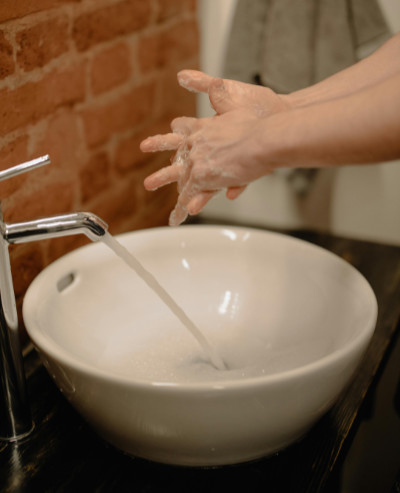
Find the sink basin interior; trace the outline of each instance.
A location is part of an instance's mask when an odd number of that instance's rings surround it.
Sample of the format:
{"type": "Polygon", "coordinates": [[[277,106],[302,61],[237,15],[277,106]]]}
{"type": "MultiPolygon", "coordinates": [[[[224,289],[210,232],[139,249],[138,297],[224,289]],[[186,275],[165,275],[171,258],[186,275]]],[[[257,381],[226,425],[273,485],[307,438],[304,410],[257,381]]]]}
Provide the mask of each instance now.
{"type": "Polygon", "coordinates": [[[228,366],[228,370],[218,370],[212,366],[199,343],[146,284],[104,244],[92,244],[77,250],[50,265],[34,280],[25,297],[23,309],[25,325],[49,372],[66,397],[102,437],[128,454],[174,465],[207,466],[232,464],[262,457],[282,449],[301,437],[333,403],[354,372],[374,330],[377,310],[376,299],[366,280],[351,266],[331,253],[307,243],[285,236],[252,229],[199,226],[186,226],[178,228],[161,228],[130,233],[116,237],[158,280],[204,334],[228,366]]]}
{"type": "Polygon", "coordinates": [[[364,279],[349,265],[328,252],[303,242],[273,234],[265,242],[265,233],[243,229],[209,229],[211,236],[190,227],[182,227],[160,241],[155,230],[142,233],[141,237],[123,235],[118,238],[170,293],[215,347],[227,364],[229,371],[219,372],[209,364],[198,343],[147,285],[103,244],[90,245],[61,259],[52,265],[44,280],[39,276],[35,283],[46,283],[46,291],[38,289],[38,296],[29,301],[35,325],[35,339],[44,340],[60,358],[91,370],[141,383],[148,382],[167,385],[192,384],[267,377],[288,372],[335,357],[356,343],[376,308],[365,295],[370,289],[364,279]]]}

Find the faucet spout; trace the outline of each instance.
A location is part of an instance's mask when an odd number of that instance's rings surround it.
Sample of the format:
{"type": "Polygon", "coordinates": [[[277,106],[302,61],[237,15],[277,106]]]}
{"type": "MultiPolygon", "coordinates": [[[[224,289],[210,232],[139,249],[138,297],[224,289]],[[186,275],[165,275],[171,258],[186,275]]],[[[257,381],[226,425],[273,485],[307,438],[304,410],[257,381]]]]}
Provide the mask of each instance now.
{"type": "Polygon", "coordinates": [[[10,224],[5,223],[3,226],[3,238],[10,244],[15,244],[77,234],[85,234],[91,241],[97,241],[103,237],[107,232],[108,226],[104,221],[92,213],[80,212],[78,213],[64,214],[36,220],[10,224]]]}
{"type": "Polygon", "coordinates": [[[99,240],[106,234],[108,227],[106,223],[94,214],[88,213],[76,213],[60,215],[31,221],[9,224],[3,222],[0,209],[0,440],[17,440],[28,435],[31,431],[33,426],[28,400],[19,339],[17,310],[13,286],[8,248],[10,244],[14,244],[83,233],[93,241],[99,240]]]}
{"type": "MultiPolygon", "coordinates": [[[[94,242],[100,239],[107,233],[108,225],[98,217],[90,213],[76,213],[60,215],[32,221],[10,224],[4,223],[0,205],[0,440],[17,440],[28,435],[34,429],[28,399],[18,329],[18,320],[8,247],[12,244],[27,242],[82,233],[94,242]]],[[[0,172],[0,181],[10,178],[50,163],[50,156],[46,155],[0,172]]]]}

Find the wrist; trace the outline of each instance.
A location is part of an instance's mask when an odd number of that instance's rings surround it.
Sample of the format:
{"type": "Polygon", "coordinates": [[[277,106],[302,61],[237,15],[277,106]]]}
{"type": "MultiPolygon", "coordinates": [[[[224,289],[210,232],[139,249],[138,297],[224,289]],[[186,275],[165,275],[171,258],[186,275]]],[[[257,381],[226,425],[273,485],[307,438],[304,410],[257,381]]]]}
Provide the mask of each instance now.
{"type": "Polygon", "coordinates": [[[287,109],[292,109],[296,108],[299,102],[295,91],[294,93],[284,94],[279,94],[279,97],[283,104],[287,109]]]}
{"type": "Polygon", "coordinates": [[[309,87],[281,96],[288,107],[292,109],[301,108],[317,103],[329,98],[329,94],[323,91],[321,87],[317,86],[309,86],[309,87]]]}
{"type": "Polygon", "coordinates": [[[292,165],[290,157],[290,150],[292,146],[290,139],[291,118],[292,110],[288,110],[273,114],[259,120],[259,124],[257,130],[254,135],[253,146],[253,155],[259,167],[263,170],[262,175],[268,174],[276,168],[287,167],[292,165]]]}

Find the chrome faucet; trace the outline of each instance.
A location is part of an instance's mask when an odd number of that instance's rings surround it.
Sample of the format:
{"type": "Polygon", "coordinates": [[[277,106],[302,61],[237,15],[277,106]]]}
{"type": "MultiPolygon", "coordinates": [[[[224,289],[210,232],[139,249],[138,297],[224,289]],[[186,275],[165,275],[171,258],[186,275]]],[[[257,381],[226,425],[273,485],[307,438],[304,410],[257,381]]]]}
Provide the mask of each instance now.
{"type": "MultiPolygon", "coordinates": [[[[34,429],[28,399],[18,328],[18,321],[15,296],[13,287],[8,246],[12,244],[83,233],[93,241],[99,240],[106,233],[108,225],[92,213],[76,213],[61,215],[30,221],[12,224],[4,223],[0,205],[0,366],[0,440],[15,441],[28,435],[34,429]]],[[[0,172],[0,181],[10,178],[33,169],[51,163],[47,155],[0,172]]]]}

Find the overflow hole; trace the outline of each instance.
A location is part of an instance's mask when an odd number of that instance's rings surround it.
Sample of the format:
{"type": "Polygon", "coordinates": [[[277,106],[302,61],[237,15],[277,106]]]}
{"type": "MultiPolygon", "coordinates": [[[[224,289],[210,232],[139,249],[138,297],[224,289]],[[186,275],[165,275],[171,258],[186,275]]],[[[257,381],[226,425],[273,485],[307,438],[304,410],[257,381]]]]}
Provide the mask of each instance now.
{"type": "Polygon", "coordinates": [[[59,279],[57,283],[57,288],[60,293],[63,291],[73,283],[76,277],[75,273],[72,272],[68,274],[59,279]]]}

